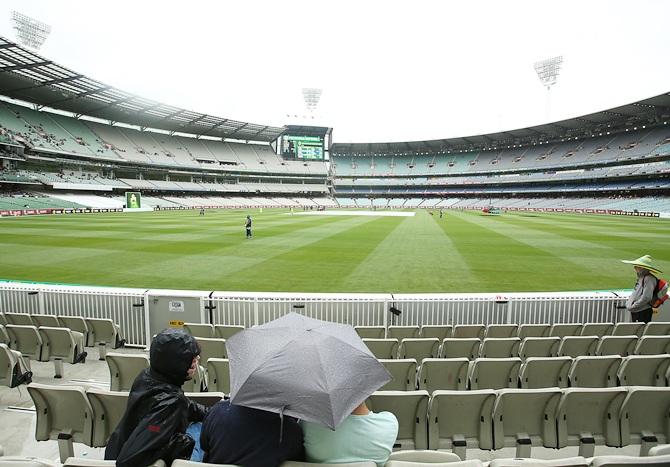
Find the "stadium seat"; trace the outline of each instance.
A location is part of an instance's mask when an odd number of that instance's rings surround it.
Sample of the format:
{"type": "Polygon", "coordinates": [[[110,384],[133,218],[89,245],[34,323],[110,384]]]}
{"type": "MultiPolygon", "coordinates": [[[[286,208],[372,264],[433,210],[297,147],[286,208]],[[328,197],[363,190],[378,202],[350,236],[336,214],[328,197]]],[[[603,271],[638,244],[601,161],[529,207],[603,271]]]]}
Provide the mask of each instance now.
{"type": "Polygon", "coordinates": [[[109,391],[93,388],[86,390],[86,395],[93,411],[93,416],[92,447],[102,447],[106,446],[108,440],[111,435],[118,425],[125,412],[129,395],[129,392],[119,391],[109,391]]]}
{"type": "Polygon", "coordinates": [[[481,342],[479,338],[463,338],[461,339],[449,338],[444,339],[440,348],[440,358],[461,358],[465,357],[473,361],[478,355],[481,342]]]}
{"type": "Polygon", "coordinates": [[[604,356],[607,355],[616,355],[624,357],[632,354],[638,341],[638,337],[634,335],[628,336],[605,336],[601,337],[596,348],[596,355],[604,356]]]}
{"type": "Polygon", "coordinates": [[[523,339],[519,347],[519,357],[523,360],[534,357],[553,357],[557,356],[558,348],[560,344],[560,338],[556,337],[528,337],[523,339]]]}
{"type": "Polygon", "coordinates": [[[517,336],[518,326],[515,324],[491,324],[486,327],[485,338],[509,338],[517,336]]]}
{"type": "Polygon", "coordinates": [[[95,345],[92,339],[93,335],[86,322],[85,318],[80,316],[57,316],[61,326],[68,328],[73,331],[80,332],[84,337],[84,342],[86,346],[91,346],[95,345]]]}
{"type": "Polygon", "coordinates": [[[450,449],[464,461],[466,456],[466,450],[475,448],[487,450],[493,449],[492,422],[492,412],[496,397],[496,392],[492,390],[475,390],[471,391],[435,391],[430,401],[429,410],[429,443],[428,448],[433,450],[442,449],[450,449]]]}
{"type": "Polygon", "coordinates": [[[650,335],[640,337],[634,350],[634,355],[653,355],[666,354],[670,352],[670,335],[662,336],[650,335]]]}
{"type": "Polygon", "coordinates": [[[442,343],[443,339],[451,337],[452,333],[452,326],[434,325],[425,325],[421,327],[421,337],[426,338],[438,338],[442,343]]]}
{"type": "Polygon", "coordinates": [[[207,391],[207,378],[206,369],[202,365],[198,365],[193,377],[193,378],[184,382],[181,388],[183,392],[198,392],[207,391]]]}
{"type": "Polygon", "coordinates": [[[29,456],[0,456],[0,467],[57,467],[59,464],[56,463],[47,459],[38,458],[29,456]]]}
{"type": "Polygon", "coordinates": [[[458,462],[461,459],[455,454],[443,451],[429,450],[405,450],[401,451],[395,451],[391,453],[388,460],[391,461],[399,461],[415,463],[425,463],[429,464],[458,462]]]}
{"type": "Polygon", "coordinates": [[[515,358],[479,358],[470,364],[468,379],[468,386],[470,390],[485,389],[493,389],[514,388],[518,388],[518,382],[521,359],[517,357],[515,358]]]}
{"type": "Polygon", "coordinates": [[[149,359],[146,355],[134,354],[107,353],[106,360],[109,369],[110,377],[110,391],[129,391],[131,388],[136,378],[144,369],[149,368],[149,359]]]}
{"type": "MultiPolygon", "coordinates": [[[[390,460],[385,463],[384,467],[483,467],[484,465],[479,459],[470,459],[469,460],[440,462],[418,462],[408,461],[390,460]]],[[[333,467],[338,467],[342,464],[340,464],[333,467]]]]}
{"type": "Polygon", "coordinates": [[[0,343],[8,345],[10,345],[10,338],[4,325],[0,325],[0,343]]]}
{"type": "Polygon", "coordinates": [[[217,392],[209,391],[207,392],[186,392],[185,396],[189,399],[202,405],[207,407],[211,407],[225,398],[226,395],[222,392],[217,392]]]}
{"type": "Polygon", "coordinates": [[[591,461],[590,467],[615,467],[634,466],[645,465],[663,467],[670,466],[670,455],[666,455],[650,457],[620,456],[615,455],[595,456],[591,461]]]}
{"type": "Polygon", "coordinates": [[[557,355],[560,356],[569,356],[573,358],[580,356],[590,356],[595,355],[596,347],[598,343],[598,336],[567,336],[562,338],[558,348],[557,355]]]}
{"type": "Polygon", "coordinates": [[[23,313],[5,312],[4,316],[7,322],[7,324],[23,326],[36,326],[32,319],[31,315],[27,313],[23,313]]]}
{"type": "Polygon", "coordinates": [[[659,444],[659,445],[652,447],[649,451],[649,456],[659,456],[666,455],[670,454],[670,444],[659,444]]]}
{"type": "Polygon", "coordinates": [[[621,386],[666,386],[666,374],[670,367],[670,355],[632,355],[624,358],[617,373],[618,381],[621,386]]]}
{"type": "Polygon", "coordinates": [[[584,356],[580,357],[576,357],[573,361],[568,374],[568,379],[570,387],[590,387],[594,388],[613,387],[618,385],[617,374],[621,361],[621,357],[617,356],[584,356]]]}
{"type": "Polygon", "coordinates": [[[94,344],[99,344],[103,343],[106,345],[110,345],[114,348],[118,348],[119,346],[123,345],[124,341],[120,335],[120,327],[110,319],[96,318],[86,318],[87,325],[91,334],[94,344]]]}
{"type": "MultiPolygon", "coordinates": [[[[83,458],[69,457],[61,467],[115,467],[117,461],[111,460],[102,460],[87,458],[83,458]]],[[[164,461],[159,459],[147,467],[168,467],[164,461]]],[[[185,465],[192,465],[209,466],[214,464],[198,463],[192,463],[184,460],[189,463],[185,465]]],[[[170,465],[175,466],[174,462],[170,465]]]]}
{"type": "Polygon", "coordinates": [[[30,378],[33,374],[29,373],[24,376],[24,374],[28,372],[28,367],[20,352],[10,349],[5,343],[0,343],[0,386],[6,386],[10,388],[14,388],[23,383],[27,384],[32,381],[25,379],[26,377],[30,378]]]}
{"type": "Polygon", "coordinates": [[[639,456],[647,456],[650,448],[658,444],[663,444],[670,441],[670,388],[632,386],[628,388],[628,392],[624,400],[619,417],[621,436],[621,446],[626,446],[630,444],[641,445],[639,456]]]}
{"type": "Polygon", "coordinates": [[[214,358],[210,358],[207,362],[207,372],[208,390],[212,391],[221,392],[225,394],[230,394],[230,376],[229,361],[228,359],[214,358]]]}
{"type": "Polygon", "coordinates": [[[509,459],[495,459],[490,462],[488,467],[522,467],[526,466],[533,467],[586,467],[590,465],[589,460],[582,457],[578,456],[576,457],[553,459],[523,459],[519,458],[509,459]]]}
{"type": "Polygon", "coordinates": [[[227,339],[231,337],[238,332],[244,330],[245,328],[244,326],[232,325],[214,325],[214,337],[218,338],[227,339]]]}
{"type": "Polygon", "coordinates": [[[184,323],[183,327],[183,331],[197,338],[215,338],[214,330],[214,326],[212,324],[198,323],[184,323]]]}
{"type": "MultiPolygon", "coordinates": [[[[294,461],[286,461],[279,465],[282,467],[375,467],[378,465],[371,461],[367,461],[348,463],[326,464],[328,463],[314,463],[294,461]]],[[[220,467],[222,464],[193,463],[186,464],[182,463],[176,467],[194,466],[192,467],[205,466],[220,467]]],[[[173,462],[172,467],[176,466],[173,462]]],[[[229,467],[236,467],[234,466],[226,466],[229,467]]]]}
{"type": "Polygon", "coordinates": [[[418,378],[419,389],[427,390],[431,394],[437,390],[465,390],[467,387],[467,378],[469,363],[468,358],[438,359],[424,359],[419,371],[418,378]]]}
{"type": "Polygon", "coordinates": [[[625,388],[565,388],[558,407],[557,419],[558,447],[573,446],[579,446],[579,456],[590,457],[594,455],[596,445],[605,445],[613,447],[620,447],[620,435],[618,417],[623,401],[626,395],[625,388]]]}
{"type": "MultiPolygon", "coordinates": [[[[175,459],[169,467],[238,467],[231,464],[215,464],[193,461],[186,460],[182,459],[175,459]]],[[[312,465],[312,464],[292,462],[285,462],[282,466],[292,465],[294,467],[299,467],[293,464],[299,464],[312,465]]],[[[377,465],[373,463],[367,462],[361,467],[373,467],[377,465]]]]}
{"type": "Polygon", "coordinates": [[[670,322],[650,322],[646,324],[643,330],[643,336],[656,335],[661,336],[665,336],[670,335],[670,322]]]}
{"type": "Polygon", "coordinates": [[[387,338],[396,338],[400,343],[403,339],[412,338],[420,338],[420,328],[417,326],[392,326],[394,325],[388,327],[387,334],[387,338]]]}
{"type": "Polygon", "coordinates": [[[377,359],[392,359],[397,358],[398,348],[398,339],[384,339],[362,338],[363,341],[377,359]]]}
{"type": "Polygon", "coordinates": [[[486,329],[485,325],[481,324],[471,324],[469,325],[458,325],[454,326],[453,331],[452,338],[472,338],[483,339],[486,329]]]}
{"type": "Polygon", "coordinates": [[[634,335],[641,336],[644,329],[644,323],[636,322],[622,322],[620,323],[616,323],[612,331],[612,335],[617,336],[625,336],[634,335]]]}
{"type": "Polygon", "coordinates": [[[395,446],[401,450],[414,449],[427,449],[427,419],[429,396],[428,391],[379,391],[372,394],[367,401],[368,408],[372,411],[377,412],[387,411],[393,413],[398,420],[399,428],[395,446]]]}
{"type": "Polygon", "coordinates": [[[611,335],[614,325],[613,323],[584,323],[580,331],[579,335],[587,336],[592,335],[601,336],[606,336],[611,335]]]}
{"type": "Polygon", "coordinates": [[[525,458],[532,457],[531,449],[535,446],[542,446],[548,448],[557,448],[556,419],[557,407],[562,394],[560,390],[556,388],[549,389],[505,389],[497,391],[497,395],[492,414],[494,449],[500,449],[504,447],[516,447],[515,457],[525,458]]]}
{"type": "Polygon", "coordinates": [[[549,325],[545,324],[521,324],[518,328],[518,337],[523,340],[528,337],[547,337],[549,330],[549,325]]]}
{"type": "Polygon", "coordinates": [[[36,441],[59,440],[59,451],[61,463],[74,455],[73,442],[81,443],[91,446],[92,442],[93,422],[93,410],[83,388],[68,386],[52,386],[35,383],[31,383],[28,387],[28,391],[33,401],[37,417],[35,437],[36,441]]]}
{"type": "Polygon", "coordinates": [[[355,330],[362,339],[385,339],[385,326],[355,326],[355,330]]]}
{"type": "Polygon", "coordinates": [[[226,339],[198,337],[196,339],[201,348],[200,359],[202,364],[205,365],[210,358],[227,358],[226,347],[226,339]]]}
{"type": "Polygon", "coordinates": [[[31,317],[33,321],[35,326],[40,327],[44,326],[49,327],[63,327],[56,315],[37,314],[33,314],[31,317]]]}
{"type": "Polygon", "coordinates": [[[379,389],[385,391],[392,390],[396,391],[415,390],[416,386],[417,361],[413,358],[407,359],[383,359],[379,360],[389,372],[393,379],[379,389]]]}
{"type": "Polygon", "coordinates": [[[5,316],[5,314],[4,312],[0,312],[0,325],[4,326],[8,324],[8,322],[5,316]]]}
{"type": "Polygon", "coordinates": [[[562,338],[568,336],[579,336],[582,327],[582,323],[557,323],[550,326],[548,337],[558,337],[562,338]]]}
{"type": "Polygon", "coordinates": [[[520,341],[519,337],[511,337],[509,338],[486,338],[483,340],[480,348],[479,357],[484,358],[504,358],[517,357],[519,349],[520,341]]]}
{"type": "Polygon", "coordinates": [[[437,358],[439,355],[440,341],[436,338],[404,338],[400,343],[398,353],[398,358],[403,359],[415,359],[419,365],[424,358],[437,358]]]}
{"type": "Polygon", "coordinates": [[[41,359],[43,343],[42,338],[35,326],[21,325],[15,325],[7,324],[6,330],[10,338],[10,346],[13,350],[17,350],[26,358],[37,360],[41,359]]]}
{"type": "Polygon", "coordinates": [[[528,389],[533,389],[553,387],[566,388],[568,385],[568,373],[573,360],[569,357],[561,357],[545,358],[531,357],[522,364],[520,369],[519,376],[521,388],[528,389]]]}
{"type": "Polygon", "coordinates": [[[42,349],[41,361],[47,361],[59,358],[68,363],[74,364],[79,362],[83,363],[86,356],[84,352],[84,338],[83,334],[69,330],[71,329],[60,327],[43,327],[38,327],[38,331],[42,339],[43,344],[42,349]]]}

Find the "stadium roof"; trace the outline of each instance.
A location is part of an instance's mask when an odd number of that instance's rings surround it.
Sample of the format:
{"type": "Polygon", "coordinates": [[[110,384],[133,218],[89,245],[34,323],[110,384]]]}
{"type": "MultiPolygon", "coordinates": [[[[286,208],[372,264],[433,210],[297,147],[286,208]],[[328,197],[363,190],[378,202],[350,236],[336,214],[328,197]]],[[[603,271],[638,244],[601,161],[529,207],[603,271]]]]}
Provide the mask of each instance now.
{"type": "Polygon", "coordinates": [[[105,84],[71,70],[41,56],[34,52],[0,36],[0,89],[3,95],[38,105],[115,122],[121,122],[142,127],[207,136],[256,141],[274,141],[283,132],[284,128],[237,121],[196,112],[164,104],[137,96],[105,84]]]}

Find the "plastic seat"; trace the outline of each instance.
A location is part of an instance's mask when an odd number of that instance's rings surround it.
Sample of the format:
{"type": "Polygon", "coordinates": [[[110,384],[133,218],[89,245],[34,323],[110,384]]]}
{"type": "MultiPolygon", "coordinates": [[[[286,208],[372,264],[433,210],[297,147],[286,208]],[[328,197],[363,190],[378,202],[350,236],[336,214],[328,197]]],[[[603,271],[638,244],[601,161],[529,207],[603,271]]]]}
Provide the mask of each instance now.
{"type": "Polygon", "coordinates": [[[367,401],[368,408],[375,412],[387,411],[393,413],[398,420],[399,428],[396,443],[400,449],[427,449],[427,431],[426,433],[429,396],[428,391],[379,391],[372,394],[367,401]]]}
{"type": "Polygon", "coordinates": [[[354,329],[362,339],[385,339],[385,326],[355,326],[354,329]]]}
{"type": "Polygon", "coordinates": [[[611,335],[614,327],[614,323],[585,323],[582,327],[579,335],[589,336],[587,335],[606,336],[611,335]]]}
{"type": "Polygon", "coordinates": [[[612,331],[612,335],[617,336],[624,336],[634,335],[641,336],[644,329],[644,323],[636,322],[623,322],[621,323],[616,323],[612,331]]]}
{"type": "Polygon", "coordinates": [[[524,360],[535,357],[553,357],[557,356],[558,350],[560,343],[560,338],[556,337],[528,337],[523,339],[519,347],[519,357],[524,360]]]}
{"type": "Polygon", "coordinates": [[[245,326],[235,325],[214,325],[214,337],[218,338],[227,339],[231,337],[235,334],[245,329],[245,326]]]}
{"type": "Polygon", "coordinates": [[[228,359],[214,358],[210,358],[207,362],[207,373],[208,389],[211,391],[221,392],[225,394],[230,394],[230,376],[229,361],[228,359]]]}
{"type": "MultiPolygon", "coordinates": [[[[231,464],[214,464],[201,462],[191,461],[182,459],[178,459],[173,461],[169,467],[238,467],[231,464]]],[[[314,464],[290,462],[286,462],[280,465],[283,466],[288,466],[299,467],[295,464],[306,465],[310,466],[314,464]]],[[[377,464],[366,462],[364,463],[360,463],[362,467],[373,467],[377,464]]]]}
{"type": "Polygon", "coordinates": [[[5,328],[10,338],[10,347],[14,350],[18,350],[24,357],[40,361],[41,358],[43,342],[36,326],[20,325],[12,325],[8,324],[5,328]]]}
{"type": "Polygon", "coordinates": [[[4,326],[8,324],[8,322],[5,316],[4,312],[0,312],[0,325],[4,326]]]}
{"type": "Polygon", "coordinates": [[[207,391],[207,378],[206,369],[202,365],[198,365],[192,379],[188,380],[183,383],[181,388],[183,392],[187,393],[188,392],[192,393],[195,392],[207,391]]]}
{"type": "Polygon", "coordinates": [[[492,324],[487,326],[486,325],[485,338],[506,338],[517,337],[518,327],[516,324],[492,324]]]}
{"type": "Polygon", "coordinates": [[[122,391],[107,391],[99,389],[91,388],[86,391],[86,395],[93,411],[93,423],[92,442],[91,446],[96,447],[105,447],[109,438],[120,422],[126,410],[129,393],[122,391]]]}
{"type": "MultiPolygon", "coordinates": [[[[111,460],[100,460],[88,458],[83,458],[69,457],[61,467],[115,467],[117,461],[111,460]]],[[[164,461],[159,459],[147,467],[167,467],[164,461]]],[[[196,464],[202,466],[210,466],[214,464],[198,463],[196,464]]],[[[196,465],[195,463],[190,463],[187,465],[196,465]]],[[[170,465],[175,466],[174,462],[170,465]]]]}
{"type": "Polygon", "coordinates": [[[659,456],[666,455],[670,454],[670,444],[661,444],[663,445],[659,445],[652,447],[649,451],[649,456],[659,456]]]}
{"type": "Polygon", "coordinates": [[[632,444],[641,446],[639,456],[648,456],[649,449],[655,445],[667,443],[670,439],[670,388],[650,387],[640,387],[634,386],[628,388],[628,392],[622,406],[619,418],[621,433],[621,445],[626,446],[632,444]]]}
{"type": "Polygon", "coordinates": [[[189,399],[202,405],[207,407],[211,407],[225,398],[225,394],[222,392],[217,392],[209,391],[207,392],[186,392],[185,396],[189,399]]]}
{"type": "Polygon", "coordinates": [[[5,326],[0,324],[0,343],[8,345],[10,345],[10,338],[5,327],[5,326]]]}
{"type": "Polygon", "coordinates": [[[549,325],[545,324],[521,324],[518,328],[518,337],[522,339],[522,340],[528,337],[547,337],[549,329],[549,325]]]}
{"type": "Polygon", "coordinates": [[[415,359],[419,365],[424,358],[437,358],[439,354],[440,341],[436,338],[404,338],[400,343],[398,353],[398,357],[402,359],[415,359]]]}
{"type": "Polygon", "coordinates": [[[483,358],[504,358],[517,357],[519,349],[520,341],[519,337],[514,337],[510,338],[486,338],[482,341],[479,356],[483,358]]]}
{"type": "Polygon", "coordinates": [[[59,315],[58,320],[61,326],[68,328],[73,331],[80,332],[84,337],[84,344],[87,346],[91,346],[95,344],[92,339],[92,333],[89,328],[84,317],[80,316],[64,316],[59,315]]]}
{"type": "MultiPolygon", "coordinates": [[[[367,461],[348,463],[329,464],[325,463],[315,463],[292,461],[286,461],[279,465],[282,467],[375,467],[378,465],[371,461],[367,461]]],[[[176,467],[185,466],[194,466],[192,467],[205,466],[220,467],[222,464],[193,463],[187,464],[180,464],[176,467]]],[[[173,461],[172,467],[175,467],[175,463],[173,461]]],[[[227,467],[233,467],[232,465],[227,467]]]]}
{"type": "Polygon", "coordinates": [[[35,325],[39,327],[45,326],[48,327],[63,327],[56,315],[37,314],[33,314],[31,317],[35,325]]]}
{"type": "Polygon", "coordinates": [[[493,449],[492,422],[493,407],[496,399],[496,392],[492,390],[474,390],[472,391],[435,391],[429,405],[429,449],[450,449],[465,461],[466,449],[493,449]]]}
{"type": "Polygon", "coordinates": [[[590,387],[595,388],[614,387],[618,385],[617,374],[622,358],[618,356],[587,356],[585,357],[576,357],[573,361],[568,374],[569,383],[571,387],[590,387]]]}
{"type": "Polygon", "coordinates": [[[438,338],[441,343],[443,339],[451,337],[452,333],[452,326],[434,325],[425,325],[421,327],[420,335],[424,338],[438,338]]]}
{"type": "Polygon", "coordinates": [[[461,338],[459,339],[453,338],[444,339],[440,348],[440,358],[467,358],[471,360],[475,359],[478,356],[481,343],[480,339],[476,338],[461,338]]]}
{"type": "Polygon", "coordinates": [[[578,456],[574,457],[557,459],[524,459],[520,458],[508,459],[494,459],[489,463],[489,467],[522,467],[526,466],[533,467],[588,467],[590,464],[589,460],[582,457],[578,456]]]}
{"type": "Polygon", "coordinates": [[[468,387],[473,390],[480,389],[493,389],[514,388],[518,388],[518,382],[521,359],[517,358],[501,358],[495,359],[483,358],[477,359],[470,364],[468,379],[468,387]]]}
{"type": "Polygon", "coordinates": [[[31,381],[23,379],[25,378],[24,374],[29,371],[27,365],[20,352],[10,349],[6,344],[0,343],[0,386],[6,386],[10,388],[16,387],[20,384],[27,383],[31,381]]]}
{"type": "Polygon", "coordinates": [[[443,451],[425,450],[405,450],[401,451],[396,451],[391,453],[388,460],[391,461],[401,461],[415,463],[430,463],[428,464],[457,462],[461,459],[455,454],[443,451]]]}
{"type": "Polygon", "coordinates": [[[122,343],[123,339],[120,335],[120,327],[110,319],[98,318],[86,318],[87,325],[92,336],[92,339],[95,344],[103,343],[111,346],[114,348],[118,348],[122,343]]]}
{"type": "Polygon", "coordinates": [[[650,322],[646,324],[643,330],[643,336],[655,335],[660,336],[665,336],[670,335],[670,322],[650,322]]]}
{"type": "Polygon", "coordinates": [[[454,326],[453,331],[452,338],[472,338],[483,339],[485,332],[485,325],[481,324],[470,324],[468,325],[458,325],[454,326]]]}
{"type": "Polygon", "coordinates": [[[407,359],[383,359],[379,360],[389,372],[393,379],[379,389],[384,391],[393,390],[395,391],[416,390],[416,383],[417,361],[413,358],[407,359]]]}
{"type": "Polygon", "coordinates": [[[531,457],[531,450],[533,446],[541,446],[551,448],[557,448],[556,417],[557,407],[562,394],[559,389],[554,388],[550,389],[505,389],[497,391],[497,395],[492,414],[493,426],[494,449],[500,449],[504,447],[516,447],[516,457],[531,457]]]}
{"type": "Polygon", "coordinates": [[[4,316],[7,322],[7,324],[23,326],[34,326],[36,325],[32,319],[31,315],[27,313],[23,313],[5,312],[4,316]]]}
{"type": "Polygon", "coordinates": [[[184,323],[183,327],[183,331],[197,338],[215,338],[214,330],[214,326],[212,324],[202,323],[184,323]]]}
{"type": "Polygon", "coordinates": [[[650,457],[620,456],[614,455],[604,455],[602,456],[597,456],[592,459],[590,466],[593,467],[615,467],[634,466],[645,465],[663,467],[670,466],[670,455],[666,455],[650,457]]]}
{"type": "Polygon", "coordinates": [[[650,335],[640,337],[634,350],[634,355],[653,355],[666,354],[670,352],[670,335],[662,336],[650,335]]]}
{"type": "Polygon", "coordinates": [[[403,339],[412,338],[420,338],[420,328],[417,326],[392,326],[394,325],[388,327],[387,334],[387,338],[396,338],[400,343],[403,339]]]}
{"type": "Polygon", "coordinates": [[[553,387],[566,388],[568,385],[568,373],[573,360],[569,357],[538,358],[533,357],[528,359],[521,365],[519,376],[521,388],[528,389],[533,389],[553,387]]]}
{"type": "Polygon", "coordinates": [[[397,358],[398,348],[398,339],[378,339],[362,338],[363,341],[377,359],[392,359],[397,358]]]}
{"type": "Polygon", "coordinates": [[[469,460],[465,460],[441,462],[417,462],[407,461],[391,460],[387,461],[384,467],[483,467],[484,465],[479,459],[470,459],[469,460]]]}
{"type": "Polygon", "coordinates": [[[573,358],[580,356],[588,356],[595,355],[596,347],[598,343],[598,336],[568,336],[563,338],[562,337],[557,353],[558,356],[569,356],[573,358]]]}
{"type": "Polygon", "coordinates": [[[616,355],[624,357],[632,354],[639,338],[635,335],[631,335],[629,336],[605,336],[601,337],[596,348],[596,355],[616,355]]]}
{"type": "Polygon", "coordinates": [[[208,338],[198,337],[196,339],[201,348],[200,359],[204,366],[210,358],[227,358],[226,347],[226,340],[217,338],[208,338]]]}
{"type": "Polygon", "coordinates": [[[56,463],[47,459],[38,458],[29,456],[2,456],[0,459],[0,467],[57,467],[59,464],[56,463]]]}
{"type": "Polygon", "coordinates": [[[619,384],[623,386],[666,386],[666,374],[670,367],[670,355],[632,355],[627,357],[623,358],[617,374],[619,384]]]}
{"type": "Polygon", "coordinates": [[[149,358],[145,355],[135,354],[130,354],[108,353],[106,356],[106,361],[109,369],[110,377],[110,391],[129,391],[131,388],[136,378],[142,371],[150,366],[149,358]]]}
{"type": "Polygon", "coordinates": [[[66,362],[72,364],[84,361],[79,359],[84,350],[84,338],[83,334],[72,331],[68,328],[43,326],[37,329],[43,341],[41,361],[47,361],[58,358],[62,359],[66,362]]]}
{"type": "Polygon", "coordinates": [[[582,323],[557,323],[550,326],[548,337],[558,337],[562,338],[568,336],[579,336],[582,327],[582,323]]]}
{"type": "Polygon", "coordinates": [[[427,390],[431,394],[437,390],[465,390],[467,387],[467,380],[469,360],[466,358],[442,359],[439,358],[435,359],[424,359],[419,371],[418,378],[419,389],[427,390]]]}

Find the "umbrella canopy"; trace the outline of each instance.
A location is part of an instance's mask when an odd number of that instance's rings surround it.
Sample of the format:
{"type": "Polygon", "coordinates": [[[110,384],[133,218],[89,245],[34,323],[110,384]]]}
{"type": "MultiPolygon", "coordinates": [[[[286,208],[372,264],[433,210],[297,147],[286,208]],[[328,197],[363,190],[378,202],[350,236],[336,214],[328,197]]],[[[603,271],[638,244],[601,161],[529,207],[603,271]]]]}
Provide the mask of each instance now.
{"type": "Polygon", "coordinates": [[[322,424],[334,429],[362,402],[372,393],[391,380],[390,374],[369,350],[351,326],[313,319],[296,313],[291,313],[273,321],[238,332],[227,340],[226,346],[230,362],[231,400],[234,404],[288,415],[301,419],[322,424]]]}

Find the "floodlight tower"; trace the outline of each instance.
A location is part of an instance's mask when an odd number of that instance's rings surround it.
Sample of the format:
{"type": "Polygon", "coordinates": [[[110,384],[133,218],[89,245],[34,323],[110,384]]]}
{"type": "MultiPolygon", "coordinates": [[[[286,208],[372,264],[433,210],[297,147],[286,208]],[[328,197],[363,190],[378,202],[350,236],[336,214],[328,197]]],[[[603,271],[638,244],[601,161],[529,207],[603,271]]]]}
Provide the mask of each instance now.
{"type": "Polygon", "coordinates": [[[20,44],[34,49],[38,51],[47,38],[51,31],[51,26],[14,10],[11,14],[11,20],[13,27],[16,31],[16,35],[17,39],[20,44]]]}
{"type": "Polygon", "coordinates": [[[541,82],[547,89],[547,93],[545,109],[545,118],[548,122],[550,115],[550,91],[552,86],[556,84],[561,68],[563,61],[563,56],[557,56],[551,58],[539,61],[534,63],[534,68],[541,82]]]}
{"type": "Polygon", "coordinates": [[[314,113],[318,105],[322,93],[322,89],[318,88],[302,88],[302,93],[306,109],[308,112],[310,117],[314,120],[314,113]]]}

